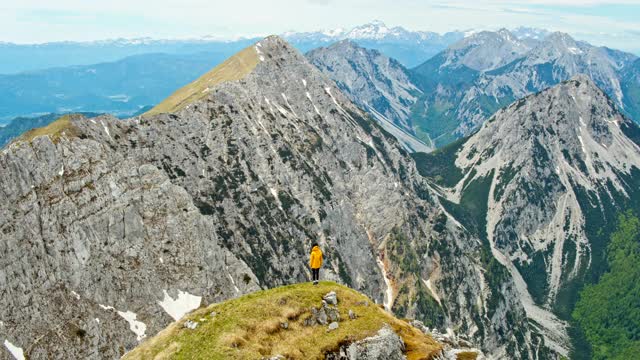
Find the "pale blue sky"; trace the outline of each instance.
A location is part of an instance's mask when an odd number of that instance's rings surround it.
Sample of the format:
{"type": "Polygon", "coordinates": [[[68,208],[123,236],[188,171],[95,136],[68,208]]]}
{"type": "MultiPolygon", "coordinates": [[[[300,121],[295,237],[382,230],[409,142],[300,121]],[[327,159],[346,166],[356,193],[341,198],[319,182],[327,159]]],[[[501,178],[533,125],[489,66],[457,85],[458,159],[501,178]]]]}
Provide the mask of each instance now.
{"type": "Polygon", "coordinates": [[[566,32],[595,44],[639,52],[640,46],[640,0],[540,0],[526,1],[504,0],[463,0],[441,1],[399,0],[268,0],[258,1],[236,0],[228,1],[204,0],[156,0],[152,1],[132,0],[97,1],[93,0],[59,0],[53,1],[31,0],[0,0],[0,41],[32,43],[60,40],[82,41],[121,37],[181,38],[211,35],[223,38],[272,34],[291,30],[308,31],[341,27],[347,28],[379,19],[391,26],[400,25],[409,29],[442,32],[454,30],[513,28],[519,26],[539,27],[566,32]]]}

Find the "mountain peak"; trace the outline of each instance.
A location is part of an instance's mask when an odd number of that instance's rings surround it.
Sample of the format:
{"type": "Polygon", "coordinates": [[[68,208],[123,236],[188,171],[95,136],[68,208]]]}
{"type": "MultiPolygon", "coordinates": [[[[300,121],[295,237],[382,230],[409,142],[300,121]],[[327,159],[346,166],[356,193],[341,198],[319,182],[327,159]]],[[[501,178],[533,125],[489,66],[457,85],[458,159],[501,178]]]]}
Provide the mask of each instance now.
{"type": "Polygon", "coordinates": [[[575,269],[587,269],[595,258],[600,256],[588,235],[588,226],[584,222],[597,203],[618,203],[614,206],[633,200],[630,195],[638,190],[631,180],[640,168],[640,148],[632,136],[639,131],[637,126],[618,112],[613,102],[585,75],[579,74],[569,80],[543,91],[526,97],[499,111],[461,145],[456,155],[455,166],[464,174],[454,186],[452,199],[463,199],[481,183],[487,190],[485,218],[487,239],[496,258],[509,269],[514,278],[528,317],[544,328],[545,344],[561,353],[566,352],[566,326],[549,309],[549,304],[561,303],[564,289],[567,283],[579,278],[575,269]],[[571,252],[580,255],[572,259],[569,266],[558,259],[567,259],[571,252]],[[593,203],[585,202],[585,193],[595,194],[593,203]],[[531,268],[546,270],[532,276],[531,268]],[[543,281],[544,287],[538,286],[543,281]]]}
{"type": "Polygon", "coordinates": [[[517,41],[517,39],[510,30],[509,30],[505,28],[501,28],[497,33],[503,38],[507,40],[513,41],[517,41]]]}
{"type": "Polygon", "coordinates": [[[383,22],[378,20],[374,20],[374,21],[368,24],[361,25],[354,28],[346,34],[346,38],[353,39],[381,39],[393,34],[395,32],[406,32],[406,30],[399,28],[389,29],[383,22]]]}
{"type": "Polygon", "coordinates": [[[638,153],[638,149],[623,133],[626,127],[634,125],[620,113],[611,99],[595,83],[587,74],[578,73],[570,79],[536,94],[530,95],[497,112],[495,116],[486,123],[474,138],[481,139],[478,143],[492,144],[485,146],[501,148],[499,157],[517,157],[518,149],[522,150],[525,142],[532,144],[531,151],[541,144],[549,151],[558,143],[572,154],[573,159],[581,159],[585,167],[573,169],[586,175],[596,178],[611,174],[600,171],[605,166],[624,168],[628,157],[624,153],[638,153]],[[608,164],[596,159],[607,159],[608,164]],[[622,148],[627,150],[614,153],[622,148]]]}
{"type": "Polygon", "coordinates": [[[548,40],[569,40],[574,41],[574,39],[569,34],[565,32],[556,31],[551,33],[545,38],[548,40]]]}
{"type": "Polygon", "coordinates": [[[577,49],[578,48],[576,40],[567,33],[561,32],[553,32],[545,38],[543,42],[543,46],[547,46],[550,45],[557,48],[566,49],[575,54],[577,50],[570,51],[573,49],[577,49]]]}
{"type": "Polygon", "coordinates": [[[280,52],[284,49],[291,51],[295,51],[287,42],[277,35],[270,35],[262,40],[240,51],[194,81],[176,91],[166,99],[145,114],[150,115],[160,113],[169,113],[178,111],[190,104],[205,97],[217,86],[225,82],[239,80],[251,73],[260,63],[269,62],[273,56],[272,52],[280,52]]]}
{"type": "Polygon", "coordinates": [[[530,50],[530,46],[516,38],[508,29],[502,29],[496,32],[492,31],[483,31],[475,33],[459,41],[448,48],[447,59],[443,66],[463,64],[469,68],[479,71],[485,71],[494,69],[507,64],[526,53],[530,50]]]}
{"type": "MultiPolygon", "coordinates": [[[[263,57],[259,52],[260,42],[248,47],[237,53],[196,80],[178,90],[145,114],[150,115],[160,113],[170,113],[175,112],[183,108],[189,104],[205,97],[212,87],[224,82],[238,80],[242,78],[253,71],[263,57]]],[[[276,41],[276,38],[267,38],[264,40],[272,41],[276,41]]]]}

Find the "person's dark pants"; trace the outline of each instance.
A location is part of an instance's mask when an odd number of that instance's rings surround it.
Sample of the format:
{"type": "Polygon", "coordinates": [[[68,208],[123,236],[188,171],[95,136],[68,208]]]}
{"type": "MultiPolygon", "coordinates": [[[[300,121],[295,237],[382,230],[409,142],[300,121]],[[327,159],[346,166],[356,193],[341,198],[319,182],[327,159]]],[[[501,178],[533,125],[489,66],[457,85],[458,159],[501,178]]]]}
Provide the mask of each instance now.
{"type": "Polygon", "coordinates": [[[313,269],[312,267],[311,271],[312,269],[312,280],[314,281],[318,281],[319,279],[319,268],[317,269],[313,269]]]}

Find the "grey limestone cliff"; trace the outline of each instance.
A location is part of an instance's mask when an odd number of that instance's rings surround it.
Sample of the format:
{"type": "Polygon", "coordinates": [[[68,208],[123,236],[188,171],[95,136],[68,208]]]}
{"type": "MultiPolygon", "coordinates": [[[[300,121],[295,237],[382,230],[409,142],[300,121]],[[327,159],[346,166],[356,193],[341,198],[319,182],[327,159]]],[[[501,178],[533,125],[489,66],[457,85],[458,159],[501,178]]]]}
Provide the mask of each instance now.
{"type": "Polygon", "coordinates": [[[9,349],[21,349],[28,358],[117,358],[193,308],[260,289],[309,279],[307,260],[310,243],[319,241],[326,255],[321,277],[344,283],[366,293],[399,315],[420,318],[434,327],[455,329],[497,356],[508,352],[519,358],[535,358],[542,343],[531,327],[521,321],[526,316],[513,283],[483,254],[482,242],[444,212],[429,184],[418,174],[414,162],[396,140],[356,107],[324,75],[282,39],[272,36],[246,49],[194,83],[182,89],[146,115],[125,120],[104,116],[94,118],[66,117],[9,145],[0,152],[0,299],[0,357],[9,358],[9,349]]]}

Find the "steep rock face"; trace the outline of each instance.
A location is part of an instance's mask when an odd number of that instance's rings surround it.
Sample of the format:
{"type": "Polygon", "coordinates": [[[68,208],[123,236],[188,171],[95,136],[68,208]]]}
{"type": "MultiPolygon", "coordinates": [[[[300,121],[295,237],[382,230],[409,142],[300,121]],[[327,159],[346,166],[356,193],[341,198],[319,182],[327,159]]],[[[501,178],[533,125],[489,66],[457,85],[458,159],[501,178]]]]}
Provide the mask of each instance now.
{"type": "Polygon", "coordinates": [[[531,49],[530,44],[521,40],[506,29],[502,29],[496,32],[484,31],[473,34],[450,46],[443,53],[444,60],[440,67],[455,67],[464,66],[477,71],[488,71],[502,66],[507,64],[523,55],[531,49]]]}
{"type": "MultiPolygon", "coordinates": [[[[30,358],[116,358],[137,344],[136,340],[160,330],[172,319],[158,304],[164,300],[174,299],[181,300],[188,294],[203,296],[205,302],[217,301],[259,287],[252,271],[240,260],[221,245],[213,221],[201,215],[185,190],[171,183],[168,175],[151,164],[142,164],[111,147],[108,141],[62,138],[55,144],[47,137],[38,137],[31,144],[19,143],[1,154],[2,176],[0,182],[3,196],[0,246],[2,283],[1,337],[22,348],[30,358]]],[[[94,123],[78,119],[74,122],[85,136],[115,126],[117,119],[97,118],[94,123]]]]}
{"type": "Polygon", "coordinates": [[[624,109],[635,122],[640,123],[640,58],[629,65],[623,70],[621,78],[621,85],[624,96],[623,100],[624,102],[624,109]]]}
{"type": "Polygon", "coordinates": [[[199,304],[219,301],[261,288],[308,280],[307,260],[310,243],[317,240],[325,251],[325,265],[320,276],[352,285],[401,315],[414,316],[441,328],[455,328],[498,356],[508,353],[517,358],[536,358],[542,344],[535,331],[523,322],[525,312],[515,295],[514,284],[488,256],[483,244],[443,213],[429,186],[417,175],[414,164],[395,139],[348,101],[331,81],[282,40],[272,36],[243,51],[228,75],[222,67],[179,91],[164,104],[176,113],[149,115],[121,121],[109,116],[87,119],[72,116],[48,126],[48,135],[21,139],[0,152],[0,188],[5,199],[0,205],[0,337],[23,350],[31,358],[116,358],[199,304]]]}
{"type": "MultiPolygon", "coordinates": [[[[554,32],[542,40],[531,43],[521,43],[520,51],[504,52],[493,42],[480,42],[475,49],[480,58],[500,66],[475,66],[461,57],[452,59],[448,54],[449,49],[411,71],[415,74],[414,81],[425,93],[415,106],[412,117],[415,126],[430,134],[436,141],[436,145],[444,145],[460,137],[468,135],[499,109],[522,97],[545,89],[578,74],[588,74],[596,84],[615,100],[618,106],[623,106],[625,96],[621,84],[620,71],[635,59],[633,55],[576,41],[566,34],[554,32]]],[[[453,48],[463,46],[463,41],[450,47],[453,48]]]]}
{"type": "Polygon", "coordinates": [[[389,132],[398,138],[409,150],[426,152],[431,151],[431,147],[416,139],[410,119],[411,108],[414,104],[421,91],[411,82],[409,72],[398,62],[383,55],[379,51],[362,48],[350,41],[342,41],[325,48],[317,48],[306,55],[310,62],[315,65],[326,75],[331,78],[348,98],[361,108],[367,111],[389,132]]]}
{"type": "Polygon", "coordinates": [[[538,94],[527,97],[496,113],[477,133],[448,151],[454,152],[456,170],[441,191],[450,203],[448,210],[457,214],[465,225],[477,228],[480,237],[486,238],[494,257],[509,270],[516,283],[519,295],[528,315],[543,332],[547,344],[560,353],[566,353],[568,341],[565,321],[569,316],[579,289],[583,284],[604,271],[603,257],[606,235],[620,208],[637,207],[639,198],[640,151],[637,126],[618,112],[612,100],[587,77],[582,75],[538,94]]]}

